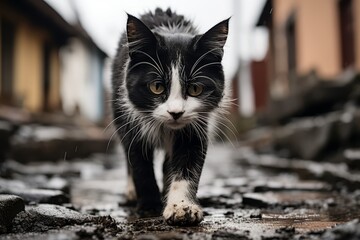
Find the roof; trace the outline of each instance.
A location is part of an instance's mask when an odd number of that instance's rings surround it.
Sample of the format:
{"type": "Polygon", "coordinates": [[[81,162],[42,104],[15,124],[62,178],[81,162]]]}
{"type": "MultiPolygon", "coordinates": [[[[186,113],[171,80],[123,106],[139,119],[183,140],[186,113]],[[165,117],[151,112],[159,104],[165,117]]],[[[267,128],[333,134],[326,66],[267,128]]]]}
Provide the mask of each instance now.
{"type": "Polygon", "coordinates": [[[266,1],[259,17],[257,22],[256,23],[256,27],[265,26],[267,26],[267,24],[270,19],[272,13],[273,7],[272,0],[266,0],[266,1]]]}
{"type": "Polygon", "coordinates": [[[10,6],[31,19],[37,24],[46,28],[55,36],[55,40],[60,44],[65,44],[67,39],[71,37],[77,37],[96,48],[103,57],[106,57],[107,55],[93,40],[80,23],[73,25],[66,21],[56,10],[52,8],[49,4],[42,0],[1,0],[1,2],[9,6],[10,6]]]}

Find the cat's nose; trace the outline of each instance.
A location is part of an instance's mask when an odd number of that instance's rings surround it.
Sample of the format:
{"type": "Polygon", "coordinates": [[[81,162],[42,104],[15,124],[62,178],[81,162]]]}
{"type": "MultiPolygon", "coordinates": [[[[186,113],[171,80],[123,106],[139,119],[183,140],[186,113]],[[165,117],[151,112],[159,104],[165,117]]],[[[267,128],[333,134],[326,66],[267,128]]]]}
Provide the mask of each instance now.
{"type": "Polygon", "coordinates": [[[179,119],[183,114],[185,112],[169,112],[168,110],[169,113],[173,118],[175,120],[179,119]]]}

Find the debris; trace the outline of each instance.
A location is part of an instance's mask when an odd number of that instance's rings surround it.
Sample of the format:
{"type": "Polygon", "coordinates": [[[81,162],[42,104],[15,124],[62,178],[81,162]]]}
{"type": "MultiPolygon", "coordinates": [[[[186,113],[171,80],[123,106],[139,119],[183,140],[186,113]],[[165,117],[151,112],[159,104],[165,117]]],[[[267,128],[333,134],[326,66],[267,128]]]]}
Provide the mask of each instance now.
{"type": "Polygon", "coordinates": [[[25,207],[24,201],[19,197],[14,195],[6,195],[0,194],[0,234],[8,232],[11,226],[12,221],[17,214],[22,211],[24,211],[25,207]]]}

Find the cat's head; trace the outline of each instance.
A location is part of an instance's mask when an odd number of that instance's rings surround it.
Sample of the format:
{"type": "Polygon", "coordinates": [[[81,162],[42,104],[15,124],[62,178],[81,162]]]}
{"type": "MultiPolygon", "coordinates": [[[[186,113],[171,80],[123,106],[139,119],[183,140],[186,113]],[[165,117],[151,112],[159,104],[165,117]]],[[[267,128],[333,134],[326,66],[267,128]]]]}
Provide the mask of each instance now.
{"type": "Polygon", "coordinates": [[[224,94],[224,75],[221,63],[223,54],[223,48],[227,38],[229,19],[220,22],[205,33],[200,35],[184,32],[177,33],[176,26],[168,33],[164,27],[152,31],[140,20],[128,14],[127,29],[127,35],[130,61],[127,68],[126,85],[129,100],[138,112],[160,122],[166,127],[173,129],[179,129],[195,121],[206,121],[202,117],[217,108],[224,94]]]}

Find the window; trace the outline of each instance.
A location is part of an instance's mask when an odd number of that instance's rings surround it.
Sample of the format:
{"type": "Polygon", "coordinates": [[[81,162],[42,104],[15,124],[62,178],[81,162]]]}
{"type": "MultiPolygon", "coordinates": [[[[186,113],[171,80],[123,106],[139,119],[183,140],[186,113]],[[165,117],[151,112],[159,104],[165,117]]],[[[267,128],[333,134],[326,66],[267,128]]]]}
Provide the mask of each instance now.
{"type": "Polygon", "coordinates": [[[354,26],[352,10],[352,4],[353,6],[352,0],[342,0],[340,1],[339,2],[339,13],[340,27],[341,47],[342,67],[345,68],[352,66],[355,62],[354,45],[354,26]]]}

